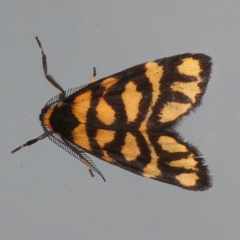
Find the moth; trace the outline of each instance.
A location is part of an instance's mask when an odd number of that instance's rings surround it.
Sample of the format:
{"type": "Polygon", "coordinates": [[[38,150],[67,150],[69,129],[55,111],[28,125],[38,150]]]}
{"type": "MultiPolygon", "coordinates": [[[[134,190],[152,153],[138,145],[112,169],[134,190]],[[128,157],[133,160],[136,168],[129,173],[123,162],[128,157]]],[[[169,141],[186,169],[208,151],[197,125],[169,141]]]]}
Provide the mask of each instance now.
{"type": "Polygon", "coordinates": [[[174,129],[181,119],[197,107],[200,103],[210,78],[211,68],[211,58],[203,54],[194,54],[188,53],[150,61],[127,69],[96,81],[96,69],[94,68],[92,79],[88,85],[71,89],[66,91],[48,74],[46,57],[40,40],[36,37],[42,56],[43,71],[47,80],[61,93],[50,99],[42,109],[39,117],[44,133],[38,137],[29,141],[12,151],[13,153],[26,146],[30,146],[38,141],[47,137],[56,144],[85,164],[91,175],[94,176],[93,172],[97,173],[105,180],[104,176],[87,154],[88,153],[112,164],[139,175],[181,187],[188,190],[205,190],[212,186],[208,168],[197,148],[186,142],[182,138],[174,129]]]}

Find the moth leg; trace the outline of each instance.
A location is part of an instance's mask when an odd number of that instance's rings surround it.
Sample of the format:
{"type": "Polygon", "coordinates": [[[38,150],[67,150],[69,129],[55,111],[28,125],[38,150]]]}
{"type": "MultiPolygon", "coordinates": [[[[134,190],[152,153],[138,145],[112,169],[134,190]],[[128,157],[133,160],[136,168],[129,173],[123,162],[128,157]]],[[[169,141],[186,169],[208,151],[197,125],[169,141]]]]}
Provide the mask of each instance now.
{"type": "Polygon", "coordinates": [[[55,138],[55,142],[56,141],[60,142],[60,146],[66,146],[64,147],[63,147],[66,151],[79,160],[84,163],[88,170],[91,176],[94,177],[93,171],[97,173],[101,176],[104,181],[106,181],[103,175],[100,170],[96,167],[92,160],[84,153],[85,152],[79,149],[75,146],[69,142],[67,140],[63,139],[60,140],[55,138]]]}
{"type": "Polygon", "coordinates": [[[95,81],[96,77],[96,67],[93,67],[93,75],[91,79],[90,83],[93,83],[95,81]]]}
{"type": "Polygon", "coordinates": [[[88,163],[83,157],[82,159],[83,164],[84,163],[88,170],[91,176],[94,177],[94,175],[90,165],[88,163]]]}
{"type": "Polygon", "coordinates": [[[19,150],[27,146],[29,146],[37,142],[38,141],[43,139],[53,133],[53,131],[48,131],[50,132],[46,132],[41,135],[38,137],[34,139],[28,141],[24,144],[23,144],[17,148],[10,152],[14,153],[19,150]]]}
{"type": "Polygon", "coordinates": [[[40,41],[37,36],[35,38],[39,46],[41,54],[42,54],[42,61],[44,74],[46,79],[56,88],[61,92],[59,99],[61,99],[65,97],[65,93],[63,89],[55,80],[51,75],[47,73],[47,58],[45,54],[42,46],[40,41]]]}

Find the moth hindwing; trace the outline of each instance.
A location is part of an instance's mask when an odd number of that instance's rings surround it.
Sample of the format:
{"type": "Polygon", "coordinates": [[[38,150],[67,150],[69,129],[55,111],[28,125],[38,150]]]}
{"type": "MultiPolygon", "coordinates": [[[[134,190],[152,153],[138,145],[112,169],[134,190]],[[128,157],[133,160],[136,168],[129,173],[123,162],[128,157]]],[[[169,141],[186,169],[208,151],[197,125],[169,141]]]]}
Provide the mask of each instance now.
{"type": "Polygon", "coordinates": [[[185,54],[159,59],[135,66],[94,82],[96,75],[95,67],[91,83],[83,87],[64,91],[60,85],[47,72],[46,56],[38,38],[36,37],[42,56],[44,73],[47,80],[55,86],[61,93],[47,102],[41,112],[40,117],[41,124],[44,130],[44,134],[24,144],[11,152],[14,152],[39,140],[47,137],[75,157],[83,162],[93,177],[93,172],[99,173],[105,181],[102,174],[97,168],[85,152],[89,153],[107,162],[139,175],[175,185],[190,190],[207,190],[211,185],[211,177],[202,157],[197,149],[185,141],[175,132],[174,127],[183,116],[187,115],[200,104],[208,83],[211,71],[211,58],[203,54],[185,54]]]}

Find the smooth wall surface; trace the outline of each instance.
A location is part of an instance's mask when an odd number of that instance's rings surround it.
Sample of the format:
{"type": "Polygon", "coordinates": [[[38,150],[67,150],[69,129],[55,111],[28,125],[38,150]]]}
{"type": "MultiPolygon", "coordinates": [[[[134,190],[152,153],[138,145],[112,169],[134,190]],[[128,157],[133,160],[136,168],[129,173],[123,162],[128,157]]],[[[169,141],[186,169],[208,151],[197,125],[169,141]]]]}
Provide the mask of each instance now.
{"type": "Polygon", "coordinates": [[[240,76],[239,72],[240,40],[240,2],[235,0],[225,1],[175,1],[135,1],[111,1],[107,0],[99,1],[74,0],[66,1],[16,1],[2,0],[0,11],[0,192],[0,240],[83,239],[119,240],[188,239],[200,240],[205,239],[239,239],[240,201],[240,156],[239,152],[240,120],[240,76]],[[47,139],[41,141],[12,155],[10,150],[43,133],[38,117],[41,109],[50,98],[58,93],[47,81],[44,77],[39,49],[35,40],[35,35],[40,38],[48,58],[49,73],[66,89],[86,84],[90,81],[93,67],[97,67],[97,79],[104,77],[134,65],[155,59],[188,52],[204,53],[212,57],[213,63],[212,76],[201,106],[183,121],[177,129],[185,139],[198,148],[204,156],[213,176],[213,187],[206,192],[193,192],[135,175],[92,157],[95,163],[105,176],[106,183],[98,176],[91,178],[86,167],[47,139]]]}

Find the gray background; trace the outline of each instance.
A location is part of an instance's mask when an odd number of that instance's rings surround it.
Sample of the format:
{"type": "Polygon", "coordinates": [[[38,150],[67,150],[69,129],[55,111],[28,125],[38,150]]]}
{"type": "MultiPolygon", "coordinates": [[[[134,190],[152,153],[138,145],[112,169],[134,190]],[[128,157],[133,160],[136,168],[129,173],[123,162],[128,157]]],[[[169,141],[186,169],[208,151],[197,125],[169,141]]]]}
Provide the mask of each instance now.
{"type": "Polygon", "coordinates": [[[0,151],[0,240],[31,239],[112,239],[116,240],[127,239],[239,239],[240,228],[239,224],[240,178],[239,133],[240,113],[239,106],[240,76],[239,72],[240,40],[240,1],[165,1],[161,0],[135,1],[124,0],[116,1],[105,0],[101,1],[78,0],[64,1],[19,1],[1,0],[0,15],[0,151]],[[97,79],[140,63],[159,58],[189,52],[209,54],[213,59],[213,70],[211,80],[201,106],[179,126],[178,130],[184,138],[200,149],[204,156],[213,176],[214,186],[206,192],[193,192],[135,175],[92,157],[94,161],[107,179],[105,184],[99,176],[91,178],[85,166],[46,139],[13,155],[9,152],[26,141],[38,136],[43,132],[38,119],[38,114],[45,103],[58,92],[45,80],[42,69],[40,52],[34,38],[37,34],[40,38],[48,58],[49,71],[65,89],[88,83],[92,75],[92,67],[97,66],[97,79]]]}

